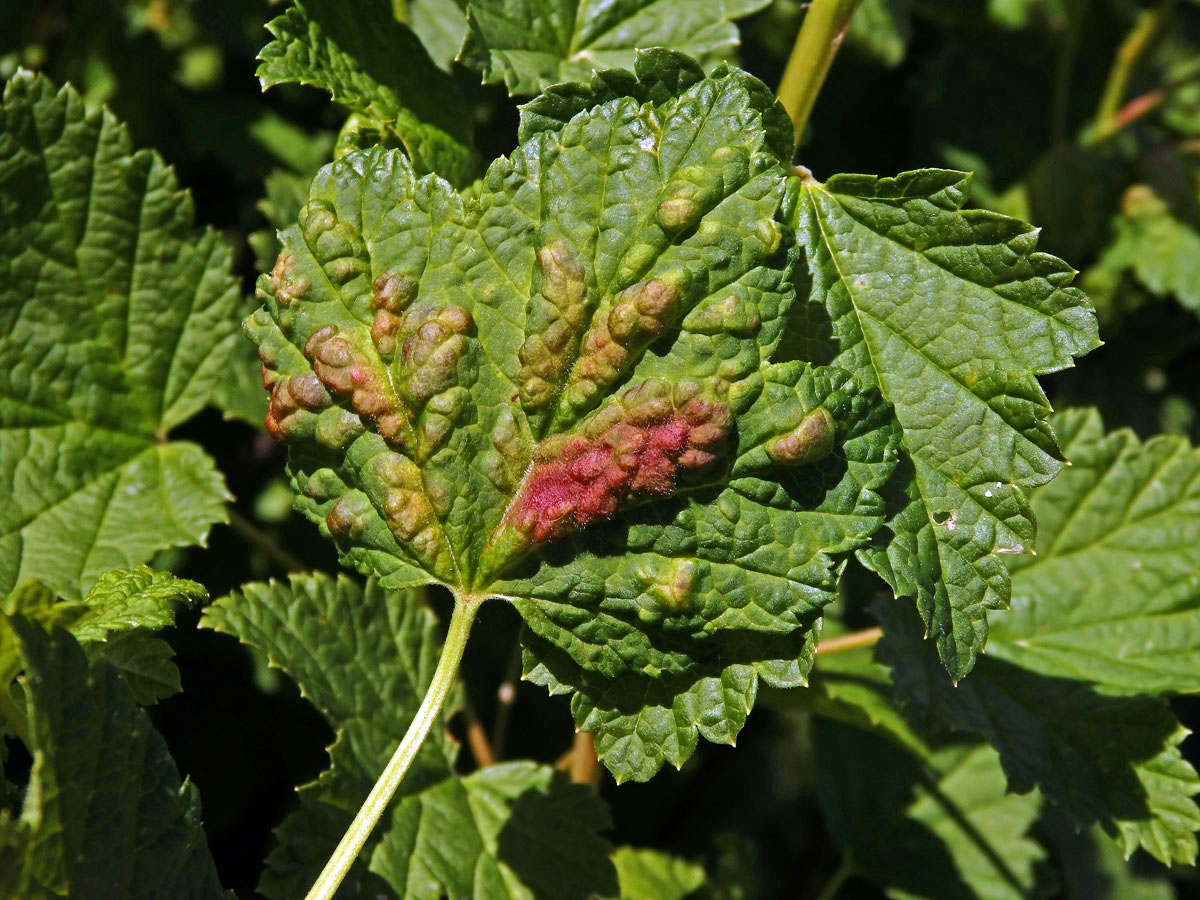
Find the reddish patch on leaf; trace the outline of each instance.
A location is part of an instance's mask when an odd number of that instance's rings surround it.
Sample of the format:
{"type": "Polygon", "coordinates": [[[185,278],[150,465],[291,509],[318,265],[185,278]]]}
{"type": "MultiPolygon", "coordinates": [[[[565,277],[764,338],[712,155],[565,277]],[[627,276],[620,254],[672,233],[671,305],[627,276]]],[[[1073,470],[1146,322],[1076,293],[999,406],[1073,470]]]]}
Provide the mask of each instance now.
{"type": "Polygon", "coordinates": [[[700,468],[714,460],[716,446],[726,435],[730,419],[728,408],[718,403],[706,403],[710,415],[697,422],[694,409],[674,411],[667,396],[667,410],[648,421],[635,413],[647,407],[626,411],[624,417],[593,436],[575,435],[546,442],[536,454],[534,464],[505,518],[535,542],[551,540],[612,518],[627,499],[639,497],[666,497],[674,493],[679,468],[700,468]]]}

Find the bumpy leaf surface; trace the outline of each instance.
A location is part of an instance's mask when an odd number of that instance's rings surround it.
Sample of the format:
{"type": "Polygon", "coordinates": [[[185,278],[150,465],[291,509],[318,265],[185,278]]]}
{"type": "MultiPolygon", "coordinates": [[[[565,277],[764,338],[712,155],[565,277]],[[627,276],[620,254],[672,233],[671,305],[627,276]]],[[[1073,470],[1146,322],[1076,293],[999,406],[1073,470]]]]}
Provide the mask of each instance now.
{"type": "Polygon", "coordinates": [[[473,114],[450,77],[436,67],[414,32],[396,20],[389,0],[357,0],[349,5],[331,0],[303,0],[267,25],[275,39],[261,50],[258,74],[264,88],[291,82],[313,85],[329,92],[333,99],[370,120],[379,129],[401,141],[419,173],[435,172],[457,184],[469,179],[478,164],[472,141],[473,114]]]}
{"type": "Polygon", "coordinates": [[[35,578],[66,598],[78,599],[104,570],[142,563],[160,548],[201,542],[213,522],[224,520],[225,487],[208,456],[194,443],[165,441],[168,430],[189,418],[210,400],[234,341],[238,286],[229,273],[229,254],[216,232],[195,230],[191,199],[178,188],[173,173],[150,151],[132,152],[126,130],[107,113],[88,112],[72,88],[56,91],[45,78],[20,74],[6,85],[0,116],[0,404],[0,593],[35,578]]]}
{"type": "MultiPolygon", "coordinates": [[[[265,653],[270,664],[288,673],[338,733],[330,752],[332,767],[300,791],[300,806],[276,833],[280,843],[272,853],[259,890],[271,897],[292,897],[306,891],[411,722],[431,678],[441,646],[435,618],[414,592],[387,592],[372,581],[362,590],[347,577],[294,576],[289,584],[251,585],[206,609],[204,625],[235,636],[265,653]]],[[[550,768],[524,763],[489,767],[460,780],[451,770],[458,749],[446,732],[436,727],[400,786],[399,799],[342,890],[377,895],[389,887],[400,897],[569,898],[610,890],[613,879],[607,844],[598,835],[608,825],[603,806],[584,788],[573,787],[550,768]]]]}
{"type": "Polygon", "coordinates": [[[918,623],[892,606],[877,607],[887,627],[879,648],[880,658],[891,667],[898,686],[919,716],[985,737],[998,751],[1012,791],[1025,792],[1035,786],[1081,823],[1099,822],[1127,855],[1140,846],[1162,862],[1193,862],[1197,852],[1196,830],[1200,829],[1200,810],[1191,797],[1200,790],[1200,778],[1182,755],[1179,746],[1186,734],[1163,701],[1149,696],[1108,697],[1086,682],[1041,675],[1000,660],[984,657],[970,677],[954,687],[922,643],[918,623]]]}
{"type": "Polygon", "coordinates": [[[603,3],[596,0],[469,0],[470,32],[460,58],[482,72],[485,82],[504,82],[511,94],[533,94],[559,82],[586,82],[596,70],[633,67],[636,48],[663,47],[700,57],[730,50],[738,43],[738,32],[732,21],[764,7],[770,0],[715,0],[699,3],[689,0],[617,0],[603,3]]]}
{"type": "Polygon", "coordinates": [[[68,633],[59,629],[49,636],[37,625],[16,616],[10,621],[21,643],[34,763],[21,817],[11,821],[0,811],[0,895],[35,900],[53,897],[119,897],[141,900],[165,897],[202,900],[232,896],[222,892],[199,820],[199,801],[193,785],[182,783],[165,745],[115,669],[103,661],[90,667],[82,650],[68,633]]]}
{"type": "Polygon", "coordinates": [[[859,553],[862,561],[887,579],[897,594],[915,597],[928,634],[936,640],[943,662],[955,679],[969,672],[987,637],[986,611],[1007,605],[1010,585],[1002,554],[1020,554],[1033,547],[1034,525],[1025,491],[1052,478],[1063,465],[1046,418],[1050,408],[1035,376],[1063,368],[1098,344],[1095,318],[1087,298],[1071,285],[1075,272],[1061,260],[1036,251],[1037,231],[1020,221],[984,211],[961,209],[968,197],[968,176],[953,171],[916,171],[888,179],[844,174],[822,184],[804,177],[794,220],[798,242],[805,249],[812,286],[795,346],[804,358],[845,367],[864,384],[880,388],[903,430],[904,473],[890,504],[890,541],[859,553]]]}
{"type": "Polygon", "coordinates": [[[0,693],[5,693],[20,670],[19,641],[7,617],[19,615],[48,629],[58,627],[70,630],[92,661],[102,658],[120,670],[138,702],[147,705],[179,691],[180,681],[170,645],[148,633],[173,625],[178,605],[196,603],[208,598],[205,590],[196,583],[143,567],[126,570],[110,570],[99,578],[82,602],[61,601],[48,587],[29,581],[10,594],[0,607],[0,693]]]}
{"type": "Polygon", "coordinates": [[[1051,419],[1071,466],[1054,482],[1033,492],[1032,504],[1039,523],[1038,556],[1012,559],[1013,587],[1012,611],[996,616],[989,652],[1032,671],[1101,684],[1107,693],[1197,692],[1200,686],[1200,455],[1185,439],[1161,435],[1143,443],[1129,430],[1106,433],[1096,410],[1070,410],[1051,419]]]}
{"type": "Polygon", "coordinates": [[[909,756],[892,745],[843,725],[819,720],[814,734],[815,762],[822,773],[816,789],[831,831],[855,874],[880,884],[890,897],[938,900],[1021,900],[1033,895],[1036,863],[1045,856],[1041,846],[1026,834],[1037,818],[1042,798],[1035,792],[1025,795],[1007,793],[1005,777],[994,750],[986,746],[952,746],[922,759],[909,756]]]}
{"type": "Polygon", "coordinates": [[[896,464],[895,430],[883,404],[842,371],[794,362],[771,364],[793,297],[784,217],[789,199],[779,156],[782,112],[762,83],[731,69],[705,79],[695,63],[659,50],[639,57],[639,74],[608,73],[586,90],[559,95],[525,126],[518,151],[491,166],[476,197],[465,199],[434,178],[417,179],[401,154],[377,150],[352,155],[323,170],[272,274],[260,283],[267,307],[249,321],[272,395],[268,429],[289,441],[298,505],[335,540],[344,559],[394,588],[439,580],[469,602],[491,595],[511,600],[530,624],[527,675],[555,691],[573,691],[577,725],[597,733],[599,752],[619,778],[648,778],[666,761],[681,765],[698,736],[731,743],[752,705],[759,677],[779,686],[804,683],[821,606],[832,600],[842,555],[862,546],[884,519],[880,488],[896,464]]]}

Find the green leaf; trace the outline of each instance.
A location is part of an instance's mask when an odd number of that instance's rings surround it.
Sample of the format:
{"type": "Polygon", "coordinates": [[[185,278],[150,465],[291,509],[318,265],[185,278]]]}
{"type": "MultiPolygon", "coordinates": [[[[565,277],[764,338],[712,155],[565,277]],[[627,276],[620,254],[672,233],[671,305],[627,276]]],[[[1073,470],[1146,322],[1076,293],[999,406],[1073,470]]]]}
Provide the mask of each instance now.
{"type": "Polygon", "coordinates": [[[1072,358],[1097,346],[1095,317],[1084,294],[1069,286],[1075,273],[1066,263],[1036,251],[1037,231],[1019,221],[986,211],[961,209],[968,197],[968,175],[925,169],[888,179],[851,175],[836,176],[824,184],[803,177],[795,221],[798,242],[807,254],[812,285],[804,315],[807,328],[794,348],[804,357],[849,369],[865,386],[879,387],[903,430],[904,476],[892,499],[891,540],[859,553],[863,562],[886,578],[898,595],[912,596],[948,670],[956,680],[969,672],[987,637],[986,611],[1007,605],[1010,582],[1000,554],[1023,553],[1034,544],[1034,524],[1024,491],[1053,477],[1062,467],[1053,434],[1045,420],[1050,408],[1035,376],[1072,365],[1072,358]]]}
{"type": "Polygon", "coordinates": [[[31,581],[23,584],[8,594],[0,608],[0,691],[5,691],[21,671],[22,665],[19,638],[10,623],[9,617],[17,615],[40,624],[47,629],[58,628],[69,628],[87,614],[87,609],[81,603],[61,602],[54,592],[38,582],[31,581]]]}
{"type": "Polygon", "coordinates": [[[1059,854],[1062,861],[1060,867],[1063,895],[1068,900],[1176,900],[1177,893],[1166,868],[1151,862],[1143,857],[1125,858],[1117,846],[1097,827],[1081,834],[1071,833],[1066,847],[1060,846],[1052,848],[1059,854]]]}
{"type": "Polygon", "coordinates": [[[918,757],[928,756],[931,752],[925,741],[911,726],[896,703],[891,677],[887,668],[873,659],[872,647],[819,656],[809,690],[799,695],[790,692],[778,695],[776,705],[790,705],[796,697],[799,703],[816,714],[887,738],[918,757]]]}
{"type": "Polygon", "coordinates": [[[1147,185],[1135,185],[1127,190],[1121,202],[1121,212],[1114,219],[1115,239],[1103,255],[1101,262],[1107,268],[1118,271],[1131,269],[1138,280],[1153,293],[1162,296],[1175,296],[1184,307],[1200,313],[1200,232],[1195,224],[1177,216],[1168,204],[1147,185]]]}
{"type": "Polygon", "coordinates": [[[468,181],[475,173],[478,161],[473,145],[473,115],[451,77],[437,68],[413,31],[395,19],[389,0],[356,0],[352,9],[334,0],[302,0],[267,25],[275,39],[260,51],[258,75],[264,89],[282,83],[309,84],[329,92],[334,100],[375,123],[402,143],[418,173],[436,172],[457,185],[468,181]]]}
{"type": "Polygon", "coordinates": [[[846,38],[848,44],[888,67],[895,67],[904,60],[912,33],[911,13],[914,0],[864,0],[854,12],[846,38]]]}
{"type": "Polygon", "coordinates": [[[1200,790],[1200,778],[1179,751],[1185,733],[1163,700],[1147,696],[1115,697],[1103,695],[1088,683],[1036,674],[999,659],[983,658],[970,677],[954,687],[922,644],[917,623],[886,606],[876,607],[885,624],[885,636],[879,647],[880,659],[891,667],[899,688],[909,698],[917,714],[985,737],[998,751],[1012,791],[1024,792],[1036,786],[1080,823],[1099,822],[1128,856],[1140,845],[1161,862],[1193,862],[1197,852],[1196,830],[1200,829],[1200,810],[1191,798],[1200,790]]]}
{"type": "Polygon", "coordinates": [[[783,334],[793,294],[782,218],[789,199],[777,147],[782,110],[760,82],[729,68],[705,80],[694,63],[666,50],[641,54],[638,73],[603,73],[589,88],[559,93],[523,126],[524,140],[510,158],[497,161],[469,199],[434,178],[417,179],[403,156],[378,149],[348,156],[319,173],[298,226],[283,233],[284,253],[259,288],[268,305],[246,323],[265,361],[272,398],[267,428],[290,443],[290,465],[299,508],[335,540],[343,560],[394,588],[438,581],[462,597],[501,596],[516,605],[530,627],[527,673],[554,692],[573,691],[576,723],[598,735],[598,752],[619,778],[648,778],[665,762],[682,765],[700,735],[731,744],[751,707],[760,676],[776,686],[804,683],[820,608],[833,599],[840,566],[884,521],[880,490],[895,466],[897,431],[881,398],[838,369],[769,361],[783,334]]]}
{"type": "MultiPolygon", "coordinates": [[[[387,592],[372,581],[362,590],[347,577],[294,576],[288,584],[246,585],[241,592],[221,599],[206,610],[202,625],[230,634],[264,652],[270,664],[288,673],[335,729],[338,737],[330,752],[332,767],[300,791],[300,806],[276,833],[280,845],[272,853],[259,890],[271,897],[292,897],[306,891],[411,722],[435,668],[440,645],[435,617],[413,592],[387,592]]],[[[461,780],[452,771],[458,747],[443,729],[435,728],[400,786],[398,802],[351,874],[343,892],[374,890],[385,882],[402,897],[441,897],[440,890],[484,900],[493,897],[568,897],[609,890],[612,876],[605,843],[597,834],[608,824],[601,805],[586,789],[573,787],[549,768],[525,763],[489,767],[461,780]],[[561,851],[547,856],[544,848],[553,842],[561,851]]]]}
{"type": "Polygon", "coordinates": [[[560,82],[584,82],[597,70],[633,67],[637,49],[662,47],[699,57],[726,53],[738,44],[738,32],[732,21],[765,7],[770,0],[714,0],[702,4],[689,0],[619,0],[609,3],[596,3],[585,0],[469,0],[470,31],[460,59],[482,72],[485,83],[504,82],[511,94],[533,94],[560,82]]]}
{"type": "Polygon", "coordinates": [[[208,599],[207,591],[199,584],[142,566],[133,569],[108,571],[98,579],[82,601],[88,612],[70,629],[92,660],[101,657],[116,667],[125,678],[137,701],[144,706],[174,694],[181,690],[179,673],[173,661],[173,651],[168,642],[145,633],[173,626],[178,606],[196,604],[208,599]]]}
{"type": "Polygon", "coordinates": [[[409,25],[419,38],[432,59],[439,67],[448,70],[462,48],[468,32],[467,17],[458,0],[409,0],[407,8],[409,25]]]}
{"type": "Polygon", "coordinates": [[[404,797],[392,813],[389,827],[372,854],[370,865],[405,900],[440,900],[443,896],[524,900],[583,900],[612,891],[616,885],[606,841],[598,834],[609,826],[607,811],[586,786],[570,784],[565,775],[549,767],[522,761],[492,765],[463,778],[451,778],[428,790],[404,797]]]}
{"type": "Polygon", "coordinates": [[[0,883],[7,896],[27,898],[57,897],[190,898],[224,898],[200,825],[198,799],[194,786],[182,782],[163,742],[115,669],[104,661],[90,666],[73,638],[61,629],[48,636],[40,627],[18,616],[9,620],[21,643],[34,758],[31,781],[20,818],[14,821],[0,815],[0,883]]]}
{"type": "Polygon", "coordinates": [[[207,591],[198,583],[174,577],[171,573],[155,571],[144,566],[131,569],[108,571],[97,580],[82,601],[90,613],[72,631],[81,643],[104,641],[114,634],[139,629],[159,630],[173,625],[178,605],[200,603],[208,598],[207,591]]]}
{"type": "MultiPolygon", "coordinates": [[[[345,576],[317,575],[291,577],[287,583],[251,583],[206,607],[200,626],[234,636],[261,652],[271,666],[283,670],[338,732],[330,756],[344,789],[352,794],[362,788],[362,797],[350,797],[356,810],[416,712],[435,667],[440,648],[435,617],[415,595],[385,591],[372,580],[363,588],[345,576]]],[[[401,791],[417,789],[432,779],[440,779],[457,756],[457,747],[447,734],[434,729],[403,782],[401,791]]],[[[312,789],[317,796],[326,796],[320,781],[312,789]]]]}
{"type": "Polygon", "coordinates": [[[978,898],[1023,900],[1033,894],[1035,865],[1046,855],[1043,849],[1026,834],[1038,816],[1041,797],[1035,792],[1023,796],[1006,793],[1005,777],[994,750],[986,746],[950,746],[921,761],[862,731],[832,722],[818,722],[814,736],[815,764],[822,773],[816,788],[831,831],[854,873],[885,888],[889,897],[940,900],[972,900],[978,898]]]}
{"type": "Polygon", "coordinates": [[[58,627],[70,630],[92,661],[103,658],[120,670],[140,704],[151,704],[180,690],[179,674],[172,660],[173,652],[169,644],[146,633],[172,626],[178,604],[193,604],[207,599],[207,593],[201,585],[143,567],[106,572],[98,579],[82,602],[61,601],[51,590],[35,582],[26,583],[10,594],[0,610],[5,615],[0,617],[0,692],[5,692],[20,669],[19,643],[6,616],[19,615],[46,628],[58,627]]]}
{"type": "Polygon", "coordinates": [[[77,600],[104,570],[142,563],[159,549],[202,542],[212,522],[223,521],[227,491],[210,458],[195,443],[166,441],[164,436],[211,400],[234,341],[238,288],[229,271],[229,254],[217,233],[194,229],[191,198],[179,189],[172,172],[150,151],[132,151],[126,130],[107,113],[87,111],[72,88],[56,91],[46,79],[21,73],[6,85],[0,112],[0,260],[0,489],[7,497],[0,511],[0,593],[33,578],[65,597],[77,600]]]}
{"type": "Polygon", "coordinates": [[[703,866],[656,850],[628,847],[619,847],[611,855],[616,868],[619,887],[619,900],[683,900],[704,885],[706,879],[703,866]]]}
{"type": "Polygon", "coordinates": [[[1200,576],[1200,453],[1181,437],[1159,436],[1142,443],[1129,429],[1106,433],[1096,410],[1069,410],[1051,419],[1071,465],[1052,484],[1036,489],[1031,500],[1039,525],[1038,556],[1014,558],[1012,611],[996,616],[989,650],[997,657],[1043,674],[1092,682],[1111,694],[1147,694],[1200,691],[1200,576]]]}

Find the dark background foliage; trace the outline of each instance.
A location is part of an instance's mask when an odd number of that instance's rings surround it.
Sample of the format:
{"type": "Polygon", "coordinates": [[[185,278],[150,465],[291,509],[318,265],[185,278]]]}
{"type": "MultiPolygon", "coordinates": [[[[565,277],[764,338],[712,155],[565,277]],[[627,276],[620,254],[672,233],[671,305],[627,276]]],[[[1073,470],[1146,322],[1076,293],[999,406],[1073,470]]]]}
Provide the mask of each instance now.
{"type": "MultiPolygon", "coordinates": [[[[1041,247],[1080,268],[1100,310],[1105,346],[1047,384],[1055,405],[1096,404],[1110,427],[1129,425],[1145,436],[1162,431],[1199,438],[1200,324],[1181,298],[1157,295],[1129,272],[1104,263],[1131,186],[1148,183],[1187,227],[1200,227],[1195,168],[1200,159],[1200,80],[1180,85],[1154,111],[1101,141],[1090,130],[1116,50],[1146,6],[1118,0],[878,0],[866,3],[824,89],[798,157],[820,179],[838,172],[892,173],[933,164],[975,170],[975,201],[1044,225],[1041,247]]],[[[271,256],[272,218],[287,218],[287,183],[302,182],[328,155],[344,115],[320,93],[288,85],[261,94],[254,72],[266,22],[282,8],[265,0],[93,0],[89,2],[10,0],[0,6],[0,77],[24,66],[77,86],[91,103],[102,102],[129,125],[137,145],[157,148],[196,196],[197,219],[225,232],[249,298],[260,263],[271,256]]],[[[172,634],[185,690],[151,710],[180,767],[200,788],[209,838],[224,883],[250,898],[274,827],[292,802],[292,789],[324,769],[332,732],[285,678],[261,667],[231,638],[193,628],[199,613],[189,613],[172,634]]],[[[806,726],[781,697],[768,697],[751,719],[735,750],[703,743],[683,772],[667,771],[647,784],[603,785],[620,842],[658,847],[711,861],[751,858],[755,897],[814,896],[839,860],[810,788],[817,773],[796,731],[806,726]]],[[[256,428],[208,412],[182,429],[214,454],[244,515],[309,566],[335,570],[334,552],[290,508],[281,447],[256,428]]],[[[284,574],[281,561],[230,528],[217,528],[206,547],[173,553],[154,562],[205,584],[214,598],[248,580],[284,574]]],[[[497,686],[512,676],[518,624],[514,611],[496,603],[484,609],[464,671],[471,699],[484,723],[498,715],[497,686]]],[[[569,745],[573,729],[565,703],[532,686],[519,685],[503,753],[553,762],[569,745]]],[[[796,0],[782,0],[742,24],[741,65],[776,85],[802,12],[796,0]]],[[[1132,75],[1128,98],[1170,84],[1200,42],[1200,7],[1181,2],[1167,32],[1132,75]]],[[[501,88],[479,86],[476,74],[457,68],[455,76],[474,102],[485,159],[515,146],[516,107],[501,88]]],[[[1049,816],[1038,827],[1067,873],[1084,853],[1069,826],[1049,816]]],[[[868,604],[880,583],[852,571],[845,587],[851,615],[868,604]]],[[[1186,699],[1175,704],[1185,724],[1200,725],[1200,705],[1186,699]]],[[[1200,896],[1191,871],[1176,869],[1180,896],[1200,896]]],[[[873,896],[874,887],[853,880],[843,896],[873,896]]],[[[1068,896],[1086,897],[1086,885],[1067,885],[1068,896]]]]}

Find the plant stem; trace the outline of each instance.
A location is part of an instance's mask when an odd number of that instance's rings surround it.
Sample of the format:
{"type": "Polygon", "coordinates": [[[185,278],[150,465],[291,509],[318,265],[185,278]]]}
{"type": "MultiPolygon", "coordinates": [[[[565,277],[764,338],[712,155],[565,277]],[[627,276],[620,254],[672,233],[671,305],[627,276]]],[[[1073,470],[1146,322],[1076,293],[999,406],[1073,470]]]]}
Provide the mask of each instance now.
{"type": "Polygon", "coordinates": [[[1165,0],[1154,9],[1140,12],[1134,26],[1118,48],[1103,91],[1093,124],[1094,139],[1100,140],[1112,133],[1115,120],[1131,80],[1144,58],[1153,48],[1164,33],[1174,10],[1177,0],[1165,0]]]}
{"type": "Polygon", "coordinates": [[[816,100],[836,52],[841,44],[852,15],[861,0],[812,0],[787,63],[777,94],[792,120],[795,131],[794,145],[798,145],[816,100]]]}
{"type": "Polygon", "coordinates": [[[477,766],[483,768],[493,765],[496,761],[496,757],[486,732],[473,706],[468,699],[464,697],[463,706],[463,711],[466,727],[467,741],[477,766]]]}
{"type": "Polygon", "coordinates": [[[503,757],[508,728],[519,682],[521,676],[522,660],[521,646],[519,639],[514,642],[509,658],[504,679],[498,687],[498,705],[492,731],[491,746],[498,757],[503,757]]]}
{"type": "Polygon", "coordinates": [[[595,783],[599,773],[593,734],[585,732],[576,732],[570,754],[570,778],[573,783],[591,785],[595,783]]]}
{"type": "Polygon", "coordinates": [[[1097,136],[1097,140],[1103,140],[1116,134],[1157,107],[1177,90],[1200,79],[1200,66],[1194,66],[1181,75],[1153,89],[1130,100],[1123,105],[1112,118],[1105,134],[1097,136]]]}
{"type": "Polygon", "coordinates": [[[442,653],[427,692],[414,718],[400,744],[311,889],[306,896],[306,900],[331,900],[344,879],[402,780],[436,719],[455,681],[469,634],[480,600],[473,597],[458,597],[455,603],[442,653]]]}
{"type": "Polygon", "coordinates": [[[816,900],[833,900],[838,894],[846,881],[853,873],[853,868],[849,858],[844,858],[838,869],[822,889],[816,900]]]}
{"type": "Polygon", "coordinates": [[[818,642],[817,651],[818,655],[841,652],[873,646],[883,635],[882,628],[875,627],[818,642]]]}
{"type": "Polygon", "coordinates": [[[268,556],[272,562],[286,571],[303,571],[308,568],[304,563],[277,543],[274,539],[264,532],[254,523],[231,506],[226,507],[230,526],[241,537],[268,556]]]}

